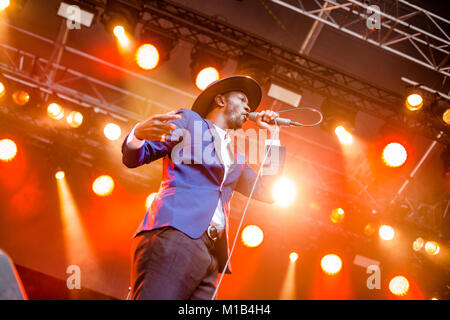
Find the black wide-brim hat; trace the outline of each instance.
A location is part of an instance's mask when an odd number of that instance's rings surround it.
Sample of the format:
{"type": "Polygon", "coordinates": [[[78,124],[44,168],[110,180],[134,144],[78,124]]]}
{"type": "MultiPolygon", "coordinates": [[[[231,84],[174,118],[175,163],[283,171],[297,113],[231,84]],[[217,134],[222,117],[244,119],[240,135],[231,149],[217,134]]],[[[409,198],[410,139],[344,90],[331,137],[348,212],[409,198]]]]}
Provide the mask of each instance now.
{"type": "Polygon", "coordinates": [[[231,91],[239,91],[245,93],[248,99],[248,105],[251,109],[251,113],[256,110],[261,100],[262,92],[260,85],[253,79],[247,76],[231,76],[231,77],[220,79],[210,84],[197,98],[193,104],[191,110],[197,112],[200,116],[205,117],[211,110],[214,97],[219,94],[224,94],[231,91]]]}

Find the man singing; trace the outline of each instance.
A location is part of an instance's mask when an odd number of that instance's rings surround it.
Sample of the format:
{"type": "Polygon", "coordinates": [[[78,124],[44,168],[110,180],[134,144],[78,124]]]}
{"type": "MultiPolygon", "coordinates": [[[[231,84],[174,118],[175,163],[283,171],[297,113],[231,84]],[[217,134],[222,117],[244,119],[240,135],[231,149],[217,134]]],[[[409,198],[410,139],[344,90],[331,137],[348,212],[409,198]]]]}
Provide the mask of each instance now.
{"type": "MultiPolygon", "coordinates": [[[[197,97],[191,109],[182,108],[177,111],[153,116],[135,126],[122,145],[123,163],[131,169],[163,157],[163,173],[160,188],[134,237],[131,270],[131,299],[211,299],[215,290],[218,273],[223,271],[229,256],[228,236],[230,201],[233,191],[249,196],[257,176],[256,172],[249,166],[244,156],[231,147],[231,140],[227,131],[240,129],[248,117],[249,112],[256,111],[261,99],[261,89],[255,80],[244,76],[234,76],[213,82],[197,97]],[[182,136],[174,132],[183,132],[182,136]]],[[[261,201],[272,203],[271,186],[276,175],[260,175],[252,197],[261,201]]],[[[275,133],[276,127],[270,124],[278,115],[275,111],[265,110],[258,114],[255,121],[258,127],[269,131],[269,136],[275,133]]],[[[280,153],[285,151],[277,139],[269,143],[280,153]]],[[[229,263],[226,272],[232,272],[229,263]]]]}

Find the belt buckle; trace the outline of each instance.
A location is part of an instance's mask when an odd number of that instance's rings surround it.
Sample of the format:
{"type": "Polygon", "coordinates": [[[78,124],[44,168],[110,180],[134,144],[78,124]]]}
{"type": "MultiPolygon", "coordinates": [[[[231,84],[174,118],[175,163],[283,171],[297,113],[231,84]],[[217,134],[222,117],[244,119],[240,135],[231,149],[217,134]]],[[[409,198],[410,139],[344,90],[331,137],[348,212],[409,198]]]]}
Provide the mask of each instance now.
{"type": "Polygon", "coordinates": [[[216,227],[210,225],[207,230],[207,233],[211,240],[216,241],[218,237],[218,232],[216,227]]]}

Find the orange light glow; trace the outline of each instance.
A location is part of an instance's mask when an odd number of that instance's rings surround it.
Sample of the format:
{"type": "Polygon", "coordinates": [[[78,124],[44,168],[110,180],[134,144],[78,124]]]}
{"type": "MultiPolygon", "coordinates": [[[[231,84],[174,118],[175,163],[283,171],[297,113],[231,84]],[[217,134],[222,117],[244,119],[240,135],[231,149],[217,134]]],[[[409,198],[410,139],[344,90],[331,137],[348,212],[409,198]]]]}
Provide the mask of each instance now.
{"type": "Polygon", "coordinates": [[[344,127],[340,125],[335,128],[335,133],[341,143],[345,145],[350,145],[354,143],[353,135],[344,127]]]}
{"type": "Polygon", "coordinates": [[[155,68],[158,64],[159,60],[159,53],[157,49],[154,45],[150,44],[143,44],[137,49],[135,57],[137,65],[141,68],[145,70],[151,70],[155,68]]]}
{"type": "Polygon", "coordinates": [[[12,98],[15,103],[20,106],[22,106],[28,103],[30,99],[30,97],[29,93],[23,90],[18,90],[13,93],[12,98]]]}
{"type": "Polygon", "coordinates": [[[321,261],[321,267],[324,272],[329,275],[334,275],[338,273],[341,270],[342,266],[342,261],[339,256],[338,256],[334,254],[328,254],[323,257],[321,261]]]}
{"type": "Polygon", "coordinates": [[[83,116],[80,112],[76,111],[72,111],[67,117],[67,122],[71,127],[75,128],[80,127],[83,121],[83,116]]]}
{"type": "Polygon", "coordinates": [[[290,179],[284,178],[280,178],[275,184],[272,191],[272,194],[275,200],[275,204],[282,207],[286,207],[293,203],[295,199],[296,192],[296,188],[294,182],[293,183],[290,179]]]}
{"type": "Polygon", "coordinates": [[[120,138],[121,134],[121,128],[117,125],[112,123],[108,123],[104,128],[104,133],[107,138],[112,141],[114,141],[120,138]]]}
{"type": "Polygon", "coordinates": [[[208,67],[203,69],[198,73],[198,74],[195,81],[196,86],[201,90],[204,90],[208,85],[217,80],[221,77],[217,69],[213,67],[208,67]]]}
{"type": "Polygon", "coordinates": [[[392,167],[398,167],[404,164],[407,158],[407,153],[405,147],[398,143],[389,143],[384,149],[382,153],[382,157],[383,161],[387,166],[392,167]]]}
{"type": "Polygon", "coordinates": [[[0,0],[0,11],[2,11],[9,7],[10,5],[10,0],[0,0]]]}
{"type": "Polygon", "coordinates": [[[244,245],[248,247],[255,247],[259,246],[262,242],[264,237],[263,232],[258,226],[254,225],[250,225],[246,227],[243,229],[241,238],[244,245]]]}
{"type": "Polygon", "coordinates": [[[290,261],[292,262],[296,262],[298,259],[298,254],[295,252],[291,252],[289,256],[290,261]]]}
{"type": "Polygon", "coordinates": [[[56,103],[51,103],[48,105],[47,112],[49,117],[55,120],[59,120],[63,118],[64,116],[64,110],[62,106],[56,103]]]}
{"type": "Polygon", "coordinates": [[[389,289],[391,293],[397,296],[402,296],[406,295],[409,289],[409,281],[403,276],[395,276],[389,283],[389,289]]]}
{"type": "Polygon", "coordinates": [[[336,208],[334,209],[333,209],[331,214],[330,216],[330,220],[334,223],[339,223],[343,221],[345,213],[343,209],[341,208],[336,208]]]}
{"type": "Polygon", "coordinates": [[[381,239],[388,241],[393,239],[395,235],[394,229],[390,226],[386,225],[382,225],[379,229],[379,235],[381,239]]]}
{"type": "Polygon", "coordinates": [[[416,111],[422,108],[423,104],[423,97],[420,95],[416,93],[415,93],[408,95],[408,96],[405,102],[406,107],[411,111],[416,111]]]}
{"type": "Polygon", "coordinates": [[[95,180],[92,186],[94,193],[100,196],[107,196],[111,194],[114,188],[114,181],[110,176],[106,175],[102,175],[95,180]]]}
{"type": "Polygon", "coordinates": [[[433,241],[427,241],[425,245],[425,251],[430,255],[436,255],[439,253],[440,249],[439,245],[437,242],[433,241]]]}
{"type": "Polygon", "coordinates": [[[4,139],[0,140],[0,161],[7,162],[13,160],[17,153],[17,147],[14,141],[13,141],[9,139],[4,139]]]}

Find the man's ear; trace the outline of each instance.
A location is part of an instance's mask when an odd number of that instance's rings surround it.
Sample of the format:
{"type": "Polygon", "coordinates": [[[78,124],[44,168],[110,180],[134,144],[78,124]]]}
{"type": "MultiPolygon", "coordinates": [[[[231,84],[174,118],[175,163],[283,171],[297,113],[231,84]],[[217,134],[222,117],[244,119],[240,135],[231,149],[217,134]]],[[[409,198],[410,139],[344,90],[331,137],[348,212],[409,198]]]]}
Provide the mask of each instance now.
{"type": "Polygon", "coordinates": [[[214,99],[215,104],[220,108],[223,108],[225,105],[225,96],[223,94],[219,94],[215,96],[214,99]]]}

